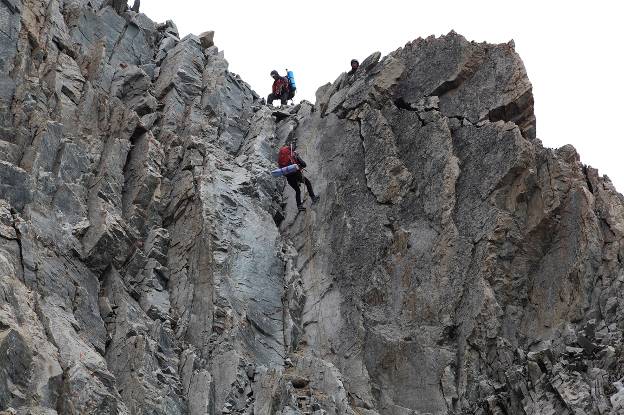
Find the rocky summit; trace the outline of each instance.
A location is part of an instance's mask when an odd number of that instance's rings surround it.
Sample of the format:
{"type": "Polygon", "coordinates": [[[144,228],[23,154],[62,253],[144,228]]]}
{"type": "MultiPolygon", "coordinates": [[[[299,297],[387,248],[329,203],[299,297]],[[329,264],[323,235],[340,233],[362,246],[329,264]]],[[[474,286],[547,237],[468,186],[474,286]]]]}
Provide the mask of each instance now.
{"type": "Polygon", "coordinates": [[[449,414],[600,415],[624,413],[624,200],[607,178],[581,163],[573,146],[547,150],[537,138],[531,84],[513,44],[472,43],[456,33],[413,41],[384,57],[374,52],[356,71],[318,89],[315,105],[305,102],[277,113],[229,69],[210,32],[181,38],[173,22],[157,24],[122,0],[0,0],[0,412],[4,414],[303,414],[398,415],[449,414]],[[300,213],[285,179],[271,177],[279,147],[291,142],[308,165],[306,172],[321,199],[300,213]]]}

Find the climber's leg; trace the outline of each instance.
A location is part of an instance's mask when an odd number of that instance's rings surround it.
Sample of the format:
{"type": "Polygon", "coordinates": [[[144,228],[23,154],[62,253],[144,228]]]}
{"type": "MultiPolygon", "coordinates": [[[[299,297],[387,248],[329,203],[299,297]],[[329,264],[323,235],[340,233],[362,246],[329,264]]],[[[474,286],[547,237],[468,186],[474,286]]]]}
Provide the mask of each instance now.
{"type": "Polygon", "coordinates": [[[302,206],[301,199],[301,195],[300,184],[301,180],[299,176],[301,176],[301,172],[285,175],[289,185],[295,190],[296,194],[296,203],[298,207],[302,206]]]}
{"type": "Polygon", "coordinates": [[[311,183],[309,179],[305,177],[303,177],[304,182],[310,195],[314,204],[315,203],[317,202],[319,198],[315,194],[312,187],[311,183]]]}
{"type": "Polygon", "coordinates": [[[279,97],[272,93],[270,93],[267,98],[267,105],[272,105],[273,101],[277,99],[279,99],[279,97]]]}

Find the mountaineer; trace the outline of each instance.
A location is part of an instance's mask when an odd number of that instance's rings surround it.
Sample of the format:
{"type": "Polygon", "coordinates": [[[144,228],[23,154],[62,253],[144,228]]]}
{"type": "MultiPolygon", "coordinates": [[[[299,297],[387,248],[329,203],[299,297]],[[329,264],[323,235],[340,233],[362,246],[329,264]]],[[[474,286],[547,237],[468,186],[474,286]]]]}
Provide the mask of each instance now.
{"type": "Polygon", "coordinates": [[[357,70],[359,66],[359,61],[356,59],[352,59],[350,63],[351,67],[351,70],[346,74],[350,76],[354,75],[357,70]]]}
{"type": "Polygon", "coordinates": [[[344,79],[340,87],[341,88],[347,87],[353,84],[355,80],[356,76],[356,72],[359,67],[359,61],[356,59],[352,59],[350,63],[351,67],[350,71],[346,73],[346,76],[342,79],[344,79]]]}
{"type": "Polygon", "coordinates": [[[270,74],[274,81],[272,88],[272,93],[268,96],[267,100],[267,104],[272,105],[273,101],[277,99],[281,100],[281,105],[283,106],[287,104],[287,101],[293,99],[296,89],[293,72],[287,70],[287,77],[281,77],[277,71],[273,70],[270,74]]]}
{"type": "Polygon", "coordinates": [[[302,205],[301,196],[300,183],[304,183],[312,199],[313,204],[319,200],[319,196],[315,195],[310,181],[303,175],[302,170],[306,167],[306,163],[300,157],[292,148],[292,143],[291,146],[284,146],[280,148],[278,155],[278,164],[280,168],[271,173],[275,176],[285,175],[288,183],[296,192],[296,203],[299,211],[305,211],[306,208],[302,205]]]}

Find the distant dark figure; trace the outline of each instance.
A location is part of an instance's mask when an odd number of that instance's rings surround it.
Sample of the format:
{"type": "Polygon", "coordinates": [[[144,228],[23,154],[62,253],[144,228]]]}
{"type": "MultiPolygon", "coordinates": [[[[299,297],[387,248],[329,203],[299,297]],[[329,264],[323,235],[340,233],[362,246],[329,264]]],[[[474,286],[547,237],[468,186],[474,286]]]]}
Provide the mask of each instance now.
{"type": "Polygon", "coordinates": [[[351,63],[351,69],[348,73],[349,76],[354,75],[359,66],[359,61],[355,59],[352,59],[350,65],[351,63]]]}
{"type": "Polygon", "coordinates": [[[277,71],[271,71],[271,76],[274,80],[272,87],[272,93],[268,95],[267,100],[267,104],[272,105],[274,100],[279,99],[282,105],[286,105],[288,100],[292,98],[291,96],[290,85],[289,81],[287,77],[281,77],[277,71]]]}
{"type": "Polygon", "coordinates": [[[343,88],[351,86],[354,82],[356,78],[356,72],[359,67],[359,61],[355,59],[352,59],[350,65],[351,63],[351,70],[347,73],[342,82],[339,88],[343,88]]]}

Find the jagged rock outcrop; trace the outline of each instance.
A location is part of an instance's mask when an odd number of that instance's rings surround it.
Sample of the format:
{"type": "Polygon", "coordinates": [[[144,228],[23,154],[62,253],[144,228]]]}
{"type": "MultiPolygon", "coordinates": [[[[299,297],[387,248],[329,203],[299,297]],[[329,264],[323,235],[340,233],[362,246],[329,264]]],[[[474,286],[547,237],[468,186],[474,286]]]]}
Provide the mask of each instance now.
{"type": "Polygon", "coordinates": [[[181,39],[173,22],[157,24],[124,2],[96,0],[0,0],[0,332],[0,411],[23,414],[428,414],[616,414],[624,412],[623,330],[624,326],[624,199],[596,170],[582,165],[572,146],[546,150],[536,137],[531,85],[513,44],[476,44],[454,33],[414,41],[387,56],[372,54],[351,77],[346,74],[318,90],[315,106],[305,102],[276,116],[238,76],[231,73],[210,32],[181,39]],[[270,175],[278,146],[295,142],[322,201],[300,214],[295,210],[292,191],[270,175]]]}

